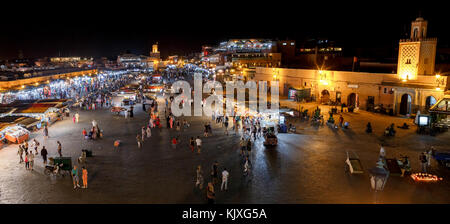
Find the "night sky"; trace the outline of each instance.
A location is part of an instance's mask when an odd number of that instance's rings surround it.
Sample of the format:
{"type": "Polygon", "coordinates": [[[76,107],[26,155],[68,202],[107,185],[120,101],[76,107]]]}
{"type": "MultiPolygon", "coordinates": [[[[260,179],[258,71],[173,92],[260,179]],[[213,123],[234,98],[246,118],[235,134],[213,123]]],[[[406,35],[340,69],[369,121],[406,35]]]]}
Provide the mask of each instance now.
{"type": "Polygon", "coordinates": [[[449,18],[446,6],[439,7],[434,4],[430,7],[401,7],[379,2],[373,5],[368,5],[362,1],[358,4],[321,2],[315,5],[303,5],[292,2],[268,2],[250,3],[219,1],[220,5],[213,5],[213,0],[197,5],[172,1],[164,5],[147,4],[143,2],[119,1],[89,2],[69,1],[65,3],[37,3],[33,5],[26,3],[9,7],[9,13],[1,14],[0,45],[0,59],[17,58],[20,49],[26,58],[32,58],[48,56],[91,56],[96,57],[117,55],[128,50],[132,53],[148,55],[152,44],[158,40],[163,58],[170,54],[183,54],[200,51],[203,44],[216,44],[230,38],[271,38],[300,40],[311,37],[326,37],[342,43],[346,52],[352,55],[355,48],[383,48],[395,52],[399,39],[409,32],[411,22],[420,14],[429,22],[428,37],[438,37],[438,46],[447,47],[450,39],[449,30],[449,18]]]}

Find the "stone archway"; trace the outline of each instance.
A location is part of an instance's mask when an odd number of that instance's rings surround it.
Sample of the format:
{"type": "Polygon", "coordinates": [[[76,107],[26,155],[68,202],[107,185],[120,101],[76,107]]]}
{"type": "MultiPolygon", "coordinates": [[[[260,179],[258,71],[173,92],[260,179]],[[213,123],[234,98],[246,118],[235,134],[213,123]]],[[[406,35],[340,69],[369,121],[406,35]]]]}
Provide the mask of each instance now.
{"type": "Polygon", "coordinates": [[[330,94],[328,90],[325,89],[321,91],[321,103],[328,103],[330,99],[330,94]]]}
{"type": "Polygon", "coordinates": [[[350,107],[358,107],[358,103],[357,94],[355,93],[350,93],[352,94],[348,95],[347,100],[347,106],[350,107]]]}
{"type": "Polygon", "coordinates": [[[404,93],[401,98],[399,114],[405,115],[410,114],[411,114],[411,109],[412,99],[411,95],[404,93]]]}
{"type": "Polygon", "coordinates": [[[426,99],[425,105],[425,109],[428,110],[432,106],[438,101],[432,96],[428,96],[426,99]]]}

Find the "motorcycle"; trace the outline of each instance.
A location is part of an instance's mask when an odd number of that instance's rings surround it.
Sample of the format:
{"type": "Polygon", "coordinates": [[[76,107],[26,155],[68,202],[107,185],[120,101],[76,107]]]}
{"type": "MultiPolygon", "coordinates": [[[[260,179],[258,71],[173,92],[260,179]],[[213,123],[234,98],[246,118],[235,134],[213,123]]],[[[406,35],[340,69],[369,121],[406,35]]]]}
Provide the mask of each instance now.
{"type": "Polygon", "coordinates": [[[52,174],[56,176],[63,176],[64,178],[64,174],[61,171],[61,167],[65,164],[57,164],[53,165],[46,165],[45,168],[44,172],[46,175],[50,175],[52,174]]]}
{"type": "Polygon", "coordinates": [[[296,127],[295,126],[290,124],[289,126],[290,126],[288,130],[288,131],[292,133],[296,133],[296,127]]]}

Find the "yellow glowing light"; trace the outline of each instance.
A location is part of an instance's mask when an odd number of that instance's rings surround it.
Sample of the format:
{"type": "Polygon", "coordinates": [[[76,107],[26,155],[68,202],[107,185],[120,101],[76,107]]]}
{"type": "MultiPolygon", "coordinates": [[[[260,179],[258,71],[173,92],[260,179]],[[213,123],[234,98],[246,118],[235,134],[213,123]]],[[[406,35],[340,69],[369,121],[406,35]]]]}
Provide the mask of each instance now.
{"type": "Polygon", "coordinates": [[[21,88],[25,88],[24,84],[23,86],[22,84],[21,88]]]}
{"type": "Polygon", "coordinates": [[[328,81],[326,80],[320,80],[320,83],[323,85],[329,85],[328,81]]]}
{"type": "Polygon", "coordinates": [[[438,91],[442,90],[438,87],[435,89],[438,91]]]}
{"type": "Polygon", "coordinates": [[[319,74],[322,74],[324,72],[321,70],[319,70],[319,74]]]}
{"type": "Polygon", "coordinates": [[[404,79],[403,78],[402,82],[406,82],[408,80],[404,79]]]}
{"type": "Polygon", "coordinates": [[[436,74],[436,78],[440,78],[441,76],[442,75],[436,74]]]}

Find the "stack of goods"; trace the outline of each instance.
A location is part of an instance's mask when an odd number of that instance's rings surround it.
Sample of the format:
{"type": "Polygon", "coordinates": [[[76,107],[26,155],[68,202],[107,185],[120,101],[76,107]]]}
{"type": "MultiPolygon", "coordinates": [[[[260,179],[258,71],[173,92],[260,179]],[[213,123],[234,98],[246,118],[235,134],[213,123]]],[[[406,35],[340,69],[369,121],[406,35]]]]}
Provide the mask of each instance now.
{"type": "Polygon", "coordinates": [[[5,128],[3,132],[5,136],[6,139],[11,142],[20,144],[27,140],[28,140],[30,132],[26,129],[16,125],[17,126],[12,126],[5,128]]]}

